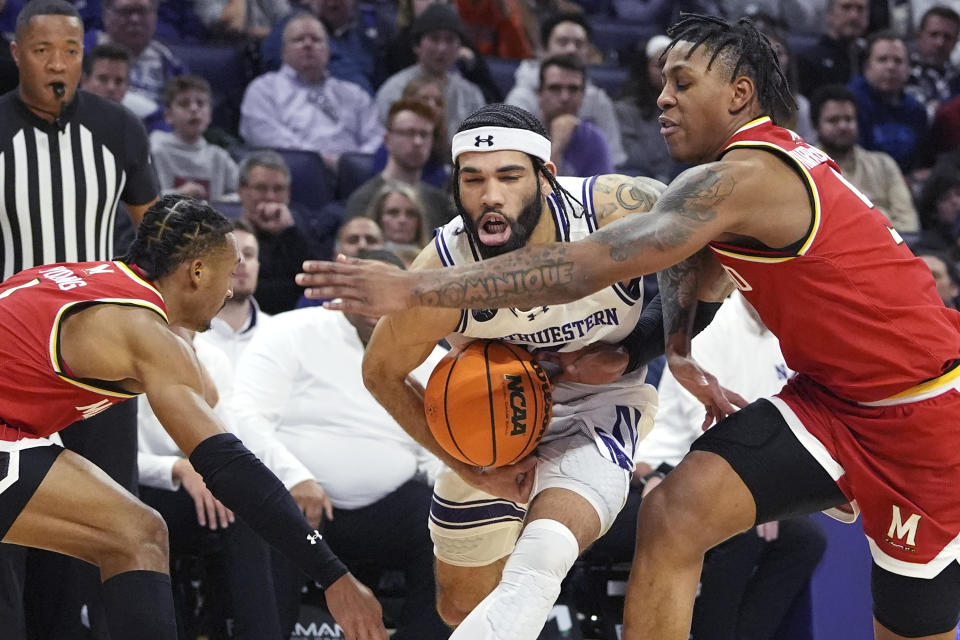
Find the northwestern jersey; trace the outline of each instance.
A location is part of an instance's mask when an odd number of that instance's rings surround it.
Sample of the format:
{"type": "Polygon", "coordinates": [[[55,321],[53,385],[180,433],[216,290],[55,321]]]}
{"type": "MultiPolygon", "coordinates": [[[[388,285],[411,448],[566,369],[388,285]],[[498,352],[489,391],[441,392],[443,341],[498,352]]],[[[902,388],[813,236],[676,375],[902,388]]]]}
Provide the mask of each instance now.
{"type": "Polygon", "coordinates": [[[716,241],[709,244],[728,274],[779,340],[788,366],[845,399],[858,402],[879,402],[922,395],[952,381],[960,371],[951,369],[960,355],[960,314],[943,306],[927,265],[915,257],[885,216],[873,207],[872,203],[840,174],[839,168],[826,154],[764,117],[744,125],[728,142],[721,155],[732,149],[761,149],[777,155],[800,175],[808,192],[813,216],[806,236],[788,248],[759,250],[716,241]]]}
{"type": "MultiPolygon", "coordinates": [[[[643,292],[642,279],[638,278],[625,285],[618,283],[573,302],[527,309],[464,309],[455,332],[469,339],[492,339],[505,341],[532,349],[546,349],[556,351],[576,351],[596,342],[619,343],[633,330],[641,314],[643,292]]],[[[603,403],[617,407],[618,415],[611,425],[584,424],[605,457],[625,468],[632,469],[633,449],[645,432],[641,419],[641,407],[655,406],[655,393],[644,388],[645,369],[628,374],[612,384],[599,386],[574,383],[560,383],[553,389],[554,421],[603,403]]],[[[559,242],[572,242],[586,237],[598,228],[593,202],[593,188],[596,178],[560,177],[558,182],[583,204],[567,201],[565,212],[559,208],[555,193],[546,198],[553,217],[559,242]]],[[[444,267],[480,261],[481,257],[470,235],[466,232],[459,216],[436,231],[434,242],[444,267]]]]}
{"type": "Polygon", "coordinates": [[[62,322],[72,312],[93,304],[112,304],[143,307],[153,311],[166,321],[166,308],[159,292],[124,263],[114,261],[52,264],[21,271],[0,285],[0,356],[2,360],[2,375],[0,379],[0,440],[18,440],[24,437],[46,437],[78,420],[88,418],[134,395],[108,382],[75,378],[61,357],[59,344],[62,322]]]}

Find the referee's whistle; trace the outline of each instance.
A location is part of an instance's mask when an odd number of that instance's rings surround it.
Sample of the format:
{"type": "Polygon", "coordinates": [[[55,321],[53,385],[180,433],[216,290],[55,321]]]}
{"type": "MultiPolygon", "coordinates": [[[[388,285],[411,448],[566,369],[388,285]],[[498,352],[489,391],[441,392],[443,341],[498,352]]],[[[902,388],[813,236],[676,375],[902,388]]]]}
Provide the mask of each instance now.
{"type": "Polygon", "coordinates": [[[58,99],[62,99],[65,95],[65,84],[61,82],[55,82],[51,84],[55,94],[58,99]]]}

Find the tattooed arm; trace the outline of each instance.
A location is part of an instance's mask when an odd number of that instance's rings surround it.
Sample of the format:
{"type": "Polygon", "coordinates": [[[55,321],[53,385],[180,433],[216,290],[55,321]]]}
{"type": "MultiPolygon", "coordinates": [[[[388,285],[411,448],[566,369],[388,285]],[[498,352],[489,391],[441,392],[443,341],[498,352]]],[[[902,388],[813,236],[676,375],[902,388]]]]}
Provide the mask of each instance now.
{"type": "Polygon", "coordinates": [[[702,297],[724,299],[732,290],[732,283],[723,272],[715,268],[719,264],[706,247],[692,256],[662,271],[658,275],[664,325],[665,353],[668,365],[676,380],[702,403],[706,410],[703,428],[746,405],[746,401],[739,395],[721,387],[715,376],[704,370],[694,359],[690,348],[698,299],[702,297]]]}
{"type": "Polygon", "coordinates": [[[656,194],[649,180],[604,176],[595,185],[594,205],[598,215],[606,224],[585,239],[574,243],[558,243],[525,248],[491,260],[484,260],[463,269],[421,272],[414,292],[416,304],[432,306],[483,307],[525,306],[566,302],[580,298],[614,282],[661,270],[683,260],[729,229],[739,213],[736,189],[740,171],[727,161],[694,167],[680,176],[654,201],[656,194]],[[649,214],[627,215],[645,209],[649,214]]]}
{"type": "Polygon", "coordinates": [[[342,298],[333,308],[364,313],[384,313],[415,305],[463,308],[520,307],[560,303],[578,299],[617,281],[659,271],[690,257],[715,238],[736,229],[751,207],[749,200],[756,191],[756,172],[749,163],[724,161],[694,167],[680,175],[651,205],[658,189],[654,181],[616,176],[602,176],[594,190],[594,208],[604,223],[598,231],[577,242],[539,245],[510,252],[502,256],[461,267],[410,273],[349,259],[341,263],[313,263],[305,265],[310,273],[298,276],[299,284],[314,288],[307,291],[313,297],[342,298]]]}

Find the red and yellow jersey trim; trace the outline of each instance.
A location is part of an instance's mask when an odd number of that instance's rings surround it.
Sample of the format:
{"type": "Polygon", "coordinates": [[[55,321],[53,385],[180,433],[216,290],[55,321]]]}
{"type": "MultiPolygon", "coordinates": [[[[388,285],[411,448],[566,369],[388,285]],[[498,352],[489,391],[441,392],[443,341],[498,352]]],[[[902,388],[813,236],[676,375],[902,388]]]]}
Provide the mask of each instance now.
{"type": "MultiPolygon", "coordinates": [[[[716,253],[740,260],[763,263],[778,263],[787,261],[806,254],[813,243],[819,230],[822,221],[820,194],[815,182],[808,170],[800,161],[793,157],[783,148],[770,142],[757,140],[742,140],[730,144],[724,149],[724,153],[734,148],[752,148],[769,149],[777,155],[790,161],[792,165],[798,168],[804,180],[811,199],[813,210],[813,222],[807,235],[798,252],[787,255],[776,255],[777,251],[755,251],[723,243],[711,242],[709,246],[716,253]]],[[[735,136],[746,130],[771,122],[767,115],[747,123],[736,132],[735,136]]]]}
{"type": "Polygon", "coordinates": [[[945,373],[937,377],[905,390],[882,400],[871,402],[858,403],[865,406],[887,406],[912,403],[935,397],[954,389],[960,390],[960,362],[945,373]]]}
{"type": "MultiPolygon", "coordinates": [[[[163,300],[161,293],[148,281],[139,275],[125,263],[117,261],[112,262],[125,274],[138,284],[149,290],[161,300],[163,300]]],[[[165,310],[156,305],[153,305],[147,301],[143,301],[151,306],[157,313],[163,317],[166,322],[169,322],[165,310]]]]}
{"type": "MultiPolygon", "coordinates": [[[[89,305],[94,304],[115,304],[123,306],[131,306],[149,309],[163,318],[164,322],[168,322],[168,318],[164,308],[148,300],[136,298],[99,298],[95,299],[70,302],[59,309],[53,321],[48,345],[50,362],[54,372],[63,380],[75,386],[92,392],[114,397],[128,399],[137,395],[86,383],[71,377],[66,371],[59,354],[60,336],[64,316],[77,304],[89,305]]],[[[137,274],[125,264],[114,260],[114,265],[135,282],[147,289],[162,300],[160,292],[151,284],[137,274]]]]}

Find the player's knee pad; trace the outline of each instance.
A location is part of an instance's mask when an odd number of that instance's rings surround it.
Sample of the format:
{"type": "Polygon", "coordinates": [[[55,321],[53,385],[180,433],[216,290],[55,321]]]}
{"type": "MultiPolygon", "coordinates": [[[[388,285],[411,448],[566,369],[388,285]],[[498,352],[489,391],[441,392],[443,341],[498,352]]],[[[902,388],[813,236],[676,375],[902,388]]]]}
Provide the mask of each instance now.
{"type": "Polygon", "coordinates": [[[895,574],[873,564],[871,578],[871,587],[874,604],[874,615],[877,621],[887,629],[903,637],[918,638],[944,633],[955,629],[960,619],[960,564],[952,562],[940,574],[930,579],[908,577],[895,574]]]}
{"type": "Polygon", "coordinates": [[[538,519],[527,525],[506,565],[500,582],[496,588],[464,621],[457,629],[453,637],[474,640],[534,640],[540,632],[559,594],[562,581],[579,555],[579,545],[573,533],[563,524],[554,520],[538,519]]]}
{"type": "Polygon", "coordinates": [[[541,444],[537,451],[540,461],[537,466],[534,490],[535,494],[549,488],[561,488],[574,492],[590,503],[598,515],[601,535],[609,530],[625,503],[629,490],[630,472],[601,456],[594,442],[583,434],[578,434],[569,438],[560,439],[541,444]]]}

